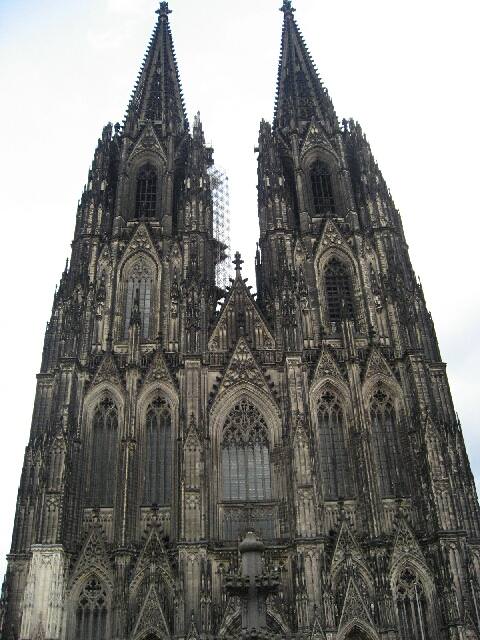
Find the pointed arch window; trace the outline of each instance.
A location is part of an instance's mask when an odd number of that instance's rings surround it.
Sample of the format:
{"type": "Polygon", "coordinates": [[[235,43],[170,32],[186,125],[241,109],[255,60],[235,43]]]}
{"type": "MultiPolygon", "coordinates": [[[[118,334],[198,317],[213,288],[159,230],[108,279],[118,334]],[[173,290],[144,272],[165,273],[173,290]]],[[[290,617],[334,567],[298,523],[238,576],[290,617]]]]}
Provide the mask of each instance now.
{"type": "Polygon", "coordinates": [[[93,507],[112,507],[114,498],[114,485],[118,454],[118,411],[114,402],[110,398],[106,398],[99,403],[94,413],[92,428],[92,463],[90,480],[89,505],[93,507]]]}
{"type": "Polygon", "coordinates": [[[99,580],[93,577],[85,586],[80,594],[76,610],[75,633],[75,640],[106,640],[107,636],[107,622],[108,612],[107,595],[106,590],[99,580]]]}
{"type": "Polygon", "coordinates": [[[393,399],[380,387],[373,395],[370,402],[370,413],[373,441],[376,455],[377,469],[381,494],[384,498],[397,495],[400,488],[401,472],[401,454],[396,413],[393,399]]]}
{"type": "Polygon", "coordinates": [[[402,640],[430,640],[429,631],[427,621],[428,603],[422,583],[414,571],[410,568],[407,568],[402,571],[397,581],[396,588],[396,600],[400,629],[400,636],[402,640]]]}
{"type": "Polygon", "coordinates": [[[143,500],[144,505],[164,505],[171,504],[172,484],[172,455],[171,432],[171,412],[167,402],[163,399],[159,398],[150,404],[146,414],[145,437],[145,470],[143,500]]]}
{"type": "Polygon", "coordinates": [[[345,430],[346,429],[344,411],[338,398],[332,391],[328,390],[323,393],[318,406],[317,412],[318,420],[320,451],[320,469],[325,499],[334,500],[351,496],[352,492],[351,471],[348,461],[347,443],[345,430]]]}
{"type": "MultiPolygon", "coordinates": [[[[270,447],[266,422],[256,407],[245,398],[233,408],[228,415],[224,425],[221,448],[222,462],[223,501],[231,503],[253,503],[272,500],[270,456],[270,447]]],[[[265,511],[246,508],[242,511],[230,511],[231,517],[226,519],[226,538],[235,539],[246,527],[251,526],[267,538],[273,538],[273,518],[265,511]]]]}
{"type": "Polygon", "coordinates": [[[157,193],[157,185],[158,179],[156,170],[151,164],[147,164],[140,168],[137,177],[136,188],[135,215],[137,219],[154,217],[156,215],[157,193]]]}
{"type": "Polygon", "coordinates": [[[312,193],[314,214],[318,216],[331,214],[335,214],[335,204],[332,179],[330,168],[328,164],[317,159],[310,167],[310,177],[312,193]]]}
{"type": "Polygon", "coordinates": [[[146,339],[150,337],[151,329],[151,318],[153,287],[154,278],[152,270],[144,260],[141,259],[134,264],[129,273],[126,284],[126,298],[124,328],[124,337],[128,339],[128,334],[133,306],[138,292],[139,307],[141,320],[141,336],[146,339]]]}
{"type": "Polygon", "coordinates": [[[341,261],[336,258],[332,258],[327,264],[325,268],[325,290],[329,322],[334,323],[338,323],[344,318],[354,321],[354,309],[351,278],[347,268],[341,261]]]}

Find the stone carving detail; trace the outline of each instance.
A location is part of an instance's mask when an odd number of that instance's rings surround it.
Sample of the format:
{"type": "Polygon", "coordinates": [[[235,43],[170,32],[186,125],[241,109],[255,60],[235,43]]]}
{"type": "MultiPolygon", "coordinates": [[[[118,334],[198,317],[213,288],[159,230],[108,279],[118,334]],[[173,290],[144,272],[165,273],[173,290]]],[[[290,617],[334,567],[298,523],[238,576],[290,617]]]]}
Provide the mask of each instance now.
{"type": "Polygon", "coordinates": [[[248,382],[263,389],[268,390],[265,379],[245,339],[241,338],[238,343],[221,384],[221,390],[225,390],[236,384],[243,382],[248,382]]]}
{"type": "Polygon", "coordinates": [[[331,351],[326,347],[324,347],[321,353],[314,373],[313,382],[322,380],[325,377],[338,379],[343,381],[344,379],[341,373],[338,365],[335,360],[335,357],[331,351]]]}
{"type": "Polygon", "coordinates": [[[395,379],[391,369],[383,356],[377,349],[373,349],[368,359],[364,375],[365,380],[371,377],[378,376],[382,376],[391,378],[395,379]]]}
{"type": "Polygon", "coordinates": [[[163,354],[161,350],[157,350],[145,378],[144,385],[153,382],[164,382],[175,388],[175,384],[168,368],[163,354]]]}
{"type": "Polygon", "coordinates": [[[120,374],[113,355],[109,353],[104,356],[104,357],[100,364],[100,365],[95,374],[92,382],[92,386],[98,385],[102,382],[107,381],[120,386],[122,383],[120,374]]]}
{"type": "Polygon", "coordinates": [[[339,630],[341,630],[348,624],[357,621],[366,623],[370,628],[374,628],[374,626],[368,609],[352,577],[349,582],[345,598],[339,626],[339,630]]]}
{"type": "Polygon", "coordinates": [[[160,633],[160,638],[165,639],[170,637],[168,627],[158,595],[154,586],[152,585],[149,590],[146,597],[133,632],[133,637],[146,637],[149,631],[157,638],[160,633]]]}

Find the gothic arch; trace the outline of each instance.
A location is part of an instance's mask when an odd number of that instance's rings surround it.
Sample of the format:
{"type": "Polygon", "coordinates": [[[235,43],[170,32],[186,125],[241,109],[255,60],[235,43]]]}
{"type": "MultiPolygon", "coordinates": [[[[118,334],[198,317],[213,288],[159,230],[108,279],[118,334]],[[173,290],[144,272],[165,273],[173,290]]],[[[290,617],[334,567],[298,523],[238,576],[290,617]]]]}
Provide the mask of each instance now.
{"type": "Polygon", "coordinates": [[[313,146],[308,145],[308,134],[306,143],[308,147],[301,157],[301,163],[305,179],[306,194],[307,198],[309,211],[314,218],[323,214],[315,208],[315,199],[314,188],[312,182],[312,173],[315,169],[316,165],[325,167],[327,172],[330,195],[330,200],[332,207],[329,214],[333,216],[339,211],[343,211],[343,206],[340,183],[338,174],[339,168],[339,161],[332,149],[323,144],[318,141],[314,142],[313,146]]]}
{"type": "Polygon", "coordinates": [[[79,611],[80,607],[84,608],[84,614],[86,618],[87,607],[91,604],[92,608],[100,609],[105,612],[105,623],[106,635],[109,635],[110,622],[112,606],[113,581],[111,576],[107,574],[101,567],[94,567],[86,572],[77,576],[75,580],[70,587],[67,595],[66,620],[67,632],[66,637],[70,640],[83,640],[83,636],[79,634],[79,611]],[[82,595],[85,590],[88,595],[87,598],[83,599],[82,595]],[[81,600],[85,600],[83,606],[81,600]]]}
{"type": "Polygon", "coordinates": [[[155,216],[157,218],[164,207],[166,186],[166,159],[162,153],[161,146],[157,144],[154,152],[144,148],[131,155],[127,163],[127,173],[128,197],[126,201],[128,204],[128,211],[124,211],[125,219],[136,220],[136,199],[137,181],[139,173],[146,165],[152,166],[156,172],[157,198],[155,216]]]}
{"type": "MultiPolygon", "coordinates": [[[[270,452],[281,439],[281,419],[277,408],[273,401],[264,391],[260,390],[249,383],[240,383],[226,390],[219,401],[215,403],[210,416],[210,430],[212,441],[210,465],[212,475],[211,504],[211,517],[212,529],[220,534],[224,521],[224,515],[226,507],[221,505],[223,497],[221,489],[223,481],[222,452],[222,441],[224,427],[231,411],[240,404],[246,401],[256,409],[264,421],[267,431],[268,445],[270,452]]],[[[270,467],[271,496],[269,502],[276,501],[278,494],[276,470],[270,455],[269,469],[270,467]]]]}
{"type": "Polygon", "coordinates": [[[339,633],[337,637],[340,640],[380,640],[380,637],[374,628],[363,620],[355,619],[346,624],[344,628],[339,633]]]}
{"type": "Polygon", "coordinates": [[[401,619],[398,603],[398,586],[404,573],[409,571],[417,579],[423,590],[424,601],[420,599],[416,588],[413,603],[417,608],[417,613],[421,618],[422,614],[418,610],[419,604],[421,601],[425,626],[428,631],[428,638],[432,640],[438,637],[437,621],[439,620],[438,616],[435,593],[435,586],[429,571],[425,565],[415,557],[406,554],[399,559],[391,570],[390,575],[390,581],[396,617],[399,625],[401,624],[401,619]],[[424,604],[427,608],[423,608],[424,604]]]}
{"type": "Polygon", "coordinates": [[[160,381],[156,381],[149,384],[142,390],[137,402],[136,423],[136,439],[139,444],[137,458],[137,468],[138,478],[137,487],[139,504],[143,504],[144,482],[142,478],[142,473],[148,473],[147,458],[149,454],[147,450],[147,417],[152,406],[159,401],[165,405],[165,413],[169,412],[169,443],[165,442],[166,448],[163,453],[171,459],[164,461],[170,469],[170,484],[171,498],[169,502],[165,502],[162,506],[173,506],[175,501],[176,473],[176,457],[174,444],[177,440],[179,431],[178,410],[178,395],[169,384],[160,381]]]}
{"type": "Polygon", "coordinates": [[[125,340],[130,319],[130,315],[137,288],[139,288],[142,320],[142,337],[151,339],[158,331],[157,309],[159,304],[160,292],[160,265],[157,258],[150,253],[142,249],[138,250],[126,257],[119,267],[118,276],[116,302],[116,308],[122,312],[118,316],[116,326],[116,333],[119,338],[125,340]],[[143,334],[143,328],[148,313],[148,325],[143,334]]]}
{"type": "Polygon", "coordinates": [[[315,272],[319,303],[320,320],[322,325],[327,328],[330,326],[330,322],[328,312],[328,302],[325,287],[325,270],[330,262],[335,259],[345,267],[349,278],[351,287],[354,316],[356,324],[365,329],[365,313],[362,293],[361,276],[359,267],[355,258],[350,248],[342,236],[342,240],[339,245],[324,247],[322,242],[319,243],[315,260],[315,272]]]}
{"type": "Polygon", "coordinates": [[[213,447],[218,449],[221,440],[223,425],[228,414],[235,404],[245,398],[252,402],[264,416],[270,431],[271,446],[275,446],[281,442],[281,418],[279,410],[275,402],[271,396],[261,389],[248,382],[240,382],[226,390],[217,397],[210,411],[210,433],[212,440],[213,447]]]}
{"type": "Polygon", "coordinates": [[[351,498],[355,493],[356,479],[353,472],[354,466],[350,462],[351,448],[349,444],[351,433],[352,415],[350,393],[346,384],[338,380],[324,378],[316,384],[310,394],[310,409],[314,427],[314,436],[316,447],[317,468],[324,496],[328,499],[351,498]],[[324,413],[325,417],[322,423],[319,418],[320,407],[327,402],[327,406],[324,413]],[[351,493],[351,495],[338,495],[341,490],[351,493]],[[336,470],[338,462],[341,469],[336,470]],[[328,410],[328,406],[332,406],[332,411],[328,410]]]}
{"type": "Polygon", "coordinates": [[[119,386],[108,380],[104,380],[89,390],[85,396],[83,406],[83,426],[82,433],[85,434],[91,426],[91,423],[96,406],[103,400],[110,395],[117,406],[119,417],[119,428],[122,429],[125,401],[124,391],[119,386]]]}

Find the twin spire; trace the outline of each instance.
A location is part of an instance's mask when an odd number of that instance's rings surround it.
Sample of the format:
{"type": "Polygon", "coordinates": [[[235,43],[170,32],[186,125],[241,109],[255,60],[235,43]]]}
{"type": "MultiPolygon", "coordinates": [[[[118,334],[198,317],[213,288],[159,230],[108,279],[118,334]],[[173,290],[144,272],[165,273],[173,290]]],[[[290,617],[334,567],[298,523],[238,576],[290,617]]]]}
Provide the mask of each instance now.
{"type": "Polygon", "coordinates": [[[300,129],[314,119],[318,121],[328,129],[334,129],[337,123],[337,119],[333,105],[327,91],[324,87],[318,73],[294,16],[295,10],[292,5],[292,0],[284,0],[281,9],[284,15],[280,60],[279,64],[277,86],[277,93],[274,117],[274,128],[283,129],[300,129]]]}
{"type": "MultiPolygon", "coordinates": [[[[162,128],[164,135],[185,133],[188,129],[188,123],[169,21],[170,10],[168,2],[162,1],[157,12],[158,18],[127,112],[125,123],[125,131],[131,135],[135,134],[137,125],[143,121],[149,120],[162,128]]],[[[281,9],[284,15],[281,50],[278,74],[276,102],[274,116],[274,129],[297,129],[315,119],[328,128],[336,127],[337,119],[331,100],[319,77],[294,16],[295,9],[292,5],[292,0],[284,0],[281,9]]]]}
{"type": "Polygon", "coordinates": [[[171,12],[167,2],[162,1],[157,12],[158,20],[149,44],[137,82],[128,107],[125,122],[125,129],[127,133],[133,134],[136,126],[139,122],[148,120],[162,127],[164,135],[170,134],[180,134],[188,131],[188,122],[183,97],[171,30],[168,17],[171,12]]]}

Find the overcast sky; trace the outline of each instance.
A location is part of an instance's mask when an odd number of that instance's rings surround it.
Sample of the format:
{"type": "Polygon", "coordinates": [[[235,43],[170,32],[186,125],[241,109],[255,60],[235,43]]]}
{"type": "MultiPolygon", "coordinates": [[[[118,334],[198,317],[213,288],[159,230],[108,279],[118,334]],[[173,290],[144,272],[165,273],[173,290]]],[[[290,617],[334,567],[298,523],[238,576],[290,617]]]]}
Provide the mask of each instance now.
{"type": "MultiPolygon", "coordinates": [[[[480,115],[478,13],[478,0],[336,0],[295,0],[296,17],[340,118],[352,117],[360,121],[402,215],[413,264],[422,281],[435,324],[475,475],[480,478],[478,375],[480,356],[479,181],[480,115]]],[[[28,439],[37,373],[55,285],[61,274],[73,235],[76,207],[101,129],[109,121],[121,121],[156,17],[157,0],[0,0],[0,182],[2,303],[1,324],[2,348],[0,420],[0,481],[2,504],[0,527],[0,557],[8,552],[24,448],[28,439]]],[[[233,248],[241,250],[253,285],[253,257],[257,235],[255,146],[260,118],[272,118],[281,31],[280,0],[171,0],[173,34],[190,122],[200,109],[207,139],[213,143],[217,163],[225,167],[230,177],[233,248]]]]}

